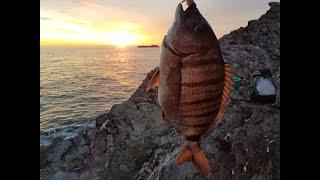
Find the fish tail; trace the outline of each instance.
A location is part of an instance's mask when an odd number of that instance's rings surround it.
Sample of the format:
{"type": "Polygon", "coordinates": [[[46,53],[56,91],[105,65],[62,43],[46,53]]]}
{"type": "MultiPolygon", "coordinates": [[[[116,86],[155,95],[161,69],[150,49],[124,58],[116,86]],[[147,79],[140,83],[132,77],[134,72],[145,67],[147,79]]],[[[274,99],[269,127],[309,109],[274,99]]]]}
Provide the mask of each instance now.
{"type": "Polygon", "coordinates": [[[193,161],[200,171],[202,173],[207,175],[211,170],[212,168],[209,161],[204,152],[201,148],[198,142],[192,142],[190,143],[182,149],[177,157],[175,162],[177,165],[187,162],[193,161]]]}
{"type": "Polygon", "coordinates": [[[205,154],[203,150],[199,148],[200,149],[196,150],[192,153],[194,162],[197,166],[201,173],[206,174],[208,174],[211,170],[212,168],[208,159],[205,154]]]}
{"type": "Polygon", "coordinates": [[[191,149],[187,146],[185,146],[180,152],[175,161],[176,164],[179,165],[185,162],[193,161],[192,160],[192,154],[191,149]]]}

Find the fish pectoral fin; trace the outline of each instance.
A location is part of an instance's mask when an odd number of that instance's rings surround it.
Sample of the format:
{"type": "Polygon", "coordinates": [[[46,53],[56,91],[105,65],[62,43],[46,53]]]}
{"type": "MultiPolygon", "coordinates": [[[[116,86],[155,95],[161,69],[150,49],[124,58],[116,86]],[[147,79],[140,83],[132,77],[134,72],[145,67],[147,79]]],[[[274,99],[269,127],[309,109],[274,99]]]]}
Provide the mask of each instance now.
{"type": "Polygon", "coordinates": [[[233,84],[232,75],[233,77],[232,71],[230,66],[231,65],[226,62],[225,61],[224,68],[225,74],[224,87],[221,100],[219,110],[215,119],[211,126],[209,128],[203,136],[204,139],[206,137],[222,122],[226,108],[226,104],[231,95],[233,87],[232,88],[233,84]]]}
{"type": "Polygon", "coordinates": [[[153,76],[152,77],[150,81],[150,82],[145,90],[147,92],[151,91],[151,90],[156,88],[159,87],[160,77],[160,70],[158,66],[157,69],[153,76]]]}

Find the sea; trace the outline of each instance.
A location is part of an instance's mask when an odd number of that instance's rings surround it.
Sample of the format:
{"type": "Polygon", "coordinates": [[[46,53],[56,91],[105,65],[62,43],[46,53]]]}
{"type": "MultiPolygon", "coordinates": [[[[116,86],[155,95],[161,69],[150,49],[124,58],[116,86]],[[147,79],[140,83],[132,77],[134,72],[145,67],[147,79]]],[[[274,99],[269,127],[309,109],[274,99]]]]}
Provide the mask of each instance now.
{"type": "Polygon", "coordinates": [[[114,104],[119,104],[128,99],[131,95],[140,85],[148,72],[159,65],[160,52],[160,48],[117,47],[107,46],[41,46],[40,51],[40,146],[46,146],[58,137],[66,139],[74,137],[80,129],[89,126],[94,126],[94,121],[96,117],[109,111],[114,104]]]}

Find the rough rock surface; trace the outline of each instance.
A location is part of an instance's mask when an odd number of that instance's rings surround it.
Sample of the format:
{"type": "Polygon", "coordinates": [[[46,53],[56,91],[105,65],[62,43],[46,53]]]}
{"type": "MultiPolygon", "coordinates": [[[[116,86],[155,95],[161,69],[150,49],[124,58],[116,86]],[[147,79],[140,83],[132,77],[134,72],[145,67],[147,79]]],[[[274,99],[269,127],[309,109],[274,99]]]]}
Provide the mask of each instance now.
{"type": "MultiPolygon", "coordinates": [[[[213,165],[213,171],[206,177],[200,174],[194,164],[188,163],[178,166],[174,165],[174,159],[184,143],[173,129],[169,127],[161,120],[160,109],[157,103],[157,91],[148,94],[143,91],[153,72],[150,72],[140,86],[128,101],[113,106],[109,113],[103,114],[96,119],[96,126],[86,128],[74,138],[67,140],[57,139],[49,146],[40,148],[40,179],[161,179],[218,179],[249,179],[253,180],[280,179],[280,99],[277,98],[278,106],[248,103],[242,99],[248,97],[248,83],[244,82],[239,91],[234,91],[223,122],[220,127],[202,142],[202,147],[213,165]]],[[[279,47],[280,39],[280,3],[270,3],[271,9],[258,20],[250,21],[247,27],[234,31],[220,39],[221,46],[226,59],[231,62],[237,73],[249,79],[251,74],[255,71],[261,62],[270,67],[273,72],[280,76],[280,51],[279,47]]]]}
{"type": "Polygon", "coordinates": [[[220,38],[220,44],[225,59],[232,63],[235,72],[244,78],[243,83],[244,86],[237,92],[236,96],[239,98],[248,98],[250,90],[248,88],[252,73],[258,69],[259,67],[266,66],[270,68],[276,81],[276,86],[280,89],[280,2],[272,2],[268,4],[271,8],[263,15],[258,19],[249,21],[247,27],[242,27],[237,30],[231,32],[231,33],[220,38]]]}

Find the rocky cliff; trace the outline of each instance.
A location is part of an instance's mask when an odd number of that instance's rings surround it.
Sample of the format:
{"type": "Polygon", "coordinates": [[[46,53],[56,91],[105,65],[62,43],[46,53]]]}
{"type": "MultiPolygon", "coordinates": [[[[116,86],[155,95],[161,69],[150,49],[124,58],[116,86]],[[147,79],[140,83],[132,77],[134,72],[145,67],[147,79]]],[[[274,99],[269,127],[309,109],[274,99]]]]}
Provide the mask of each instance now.
{"type": "Polygon", "coordinates": [[[257,20],[249,21],[248,26],[234,31],[220,39],[221,46],[225,58],[230,61],[237,74],[246,78],[241,88],[233,93],[222,125],[202,143],[202,147],[213,165],[213,171],[206,177],[200,174],[194,164],[188,163],[178,166],[174,165],[174,159],[184,143],[173,129],[169,127],[161,120],[160,109],[157,103],[157,90],[149,94],[142,92],[153,72],[149,73],[146,78],[130,99],[121,104],[114,105],[109,113],[103,114],[97,118],[95,126],[86,128],[75,137],[69,140],[57,139],[49,146],[40,148],[40,179],[164,179],[253,179],[280,179],[280,104],[279,97],[276,105],[263,105],[255,104],[245,101],[248,96],[248,81],[257,67],[263,64],[269,66],[274,73],[280,86],[280,67],[280,3],[270,3],[270,8],[267,13],[262,16],[257,20]]]}

